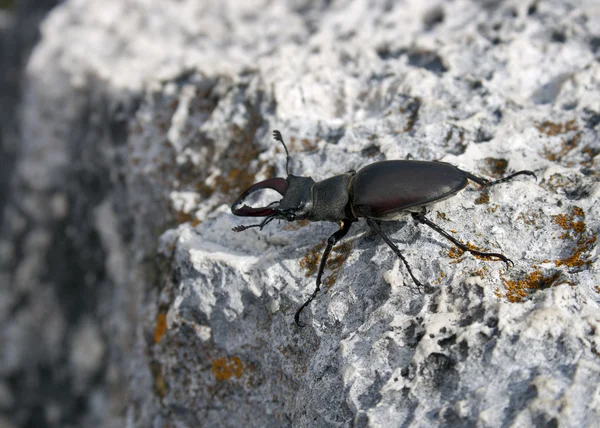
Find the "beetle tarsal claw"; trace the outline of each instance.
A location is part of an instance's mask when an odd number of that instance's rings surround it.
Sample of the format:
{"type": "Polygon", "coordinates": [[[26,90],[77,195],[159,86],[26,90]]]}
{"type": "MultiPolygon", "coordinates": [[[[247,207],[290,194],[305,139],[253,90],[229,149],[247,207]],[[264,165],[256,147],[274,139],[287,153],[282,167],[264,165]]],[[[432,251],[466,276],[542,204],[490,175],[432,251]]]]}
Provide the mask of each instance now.
{"type": "Polygon", "coordinates": [[[296,312],[294,318],[295,322],[298,327],[304,328],[306,325],[306,324],[300,321],[300,315],[302,311],[304,308],[304,306],[301,306],[296,312]]]}

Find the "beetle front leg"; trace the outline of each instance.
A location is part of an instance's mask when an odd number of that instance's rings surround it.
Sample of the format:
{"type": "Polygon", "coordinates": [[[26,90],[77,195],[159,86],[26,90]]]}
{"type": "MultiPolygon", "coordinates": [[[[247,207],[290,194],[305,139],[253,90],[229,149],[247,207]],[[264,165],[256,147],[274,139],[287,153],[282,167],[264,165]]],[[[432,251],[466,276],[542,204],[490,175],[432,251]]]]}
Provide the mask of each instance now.
{"type": "Polygon", "coordinates": [[[421,212],[417,213],[412,213],[412,217],[421,224],[425,224],[449,240],[462,250],[478,256],[485,257],[495,257],[501,260],[507,264],[509,268],[511,263],[514,267],[514,264],[512,261],[502,254],[498,253],[492,253],[484,252],[476,250],[470,248],[453,237],[442,229],[437,225],[425,217],[425,212],[421,212]]]}
{"type": "Polygon", "coordinates": [[[328,238],[326,247],[322,256],[318,271],[315,290],[309,298],[297,311],[294,318],[296,323],[299,327],[303,327],[306,325],[300,321],[300,315],[304,308],[306,308],[316,297],[320,290],[321,280],[328,257],[334,245],[348,233],[353,222],[346,220],[341,222],[340,229],[334,233],[328,238]]]}
{"type": "Polygon", "coordinates": [[[378,223],[372,219],[367,218],[367,223],[371,229],[377,233],[386,243],[403,262],[414,283],[419,287],[422,287],[422,284],[416,278],[413,274],[411,269],[407,261],[401,253],[397,246],[382,232],[380,227],[378,223]]]}

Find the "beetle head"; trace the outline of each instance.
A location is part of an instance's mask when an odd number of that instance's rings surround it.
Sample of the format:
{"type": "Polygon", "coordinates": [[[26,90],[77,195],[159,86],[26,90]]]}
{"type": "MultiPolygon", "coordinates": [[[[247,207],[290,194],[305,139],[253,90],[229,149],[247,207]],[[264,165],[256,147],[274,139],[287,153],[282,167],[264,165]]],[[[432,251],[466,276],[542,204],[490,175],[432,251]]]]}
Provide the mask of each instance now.
{"type": "Polygon", "coordinates": [[[243,231],[250,227],[263,227],[271,221],[275,219],[281,219],[289,221],[299,220],[308,218],[312,207],[312,187],[315,181],[309,177],[302,177],[291,175],[287,179],[279,178],[271,178],[255,184],[251,186],[241,194],[231,207],[232,213],[237,216],[252,217],[267,217],[259,224],[248,226],[238,226],[233,229],[235,231],[243,231]],[[268,205],[263,207],[251,207],[242,203],[246,198],[253,193],[264,189],[273,189],[283,196],[283,198],[268,205]]]}
{"type": "Polygon", "coordinates": [[[284,141],[280,132],[275,130],[272,135],[277,141],[281,142],[285,150],[286,156],[286,172],[288,176],[286,179],[280,178],[271,178],[255,184],[251,186],[245,191],[241,195],[234,203],[231,208],[233,214],[238,216],[255,217],[266,217],[261,223],[247,226],[238,226],[232,229],[238,232],[253,227],[258,227],[262,228],[271,221],[275,219],[283,219],[289,221],[307,219],[312,209],[312,188],[315,182],[309,177],[302,177],[291,175],[289,171],[290,156],[284,141]],[[254,208],[241,203],[251,194],[262,189],[272,189],[278,192],[283,198],[264,207],[254,208]]]}

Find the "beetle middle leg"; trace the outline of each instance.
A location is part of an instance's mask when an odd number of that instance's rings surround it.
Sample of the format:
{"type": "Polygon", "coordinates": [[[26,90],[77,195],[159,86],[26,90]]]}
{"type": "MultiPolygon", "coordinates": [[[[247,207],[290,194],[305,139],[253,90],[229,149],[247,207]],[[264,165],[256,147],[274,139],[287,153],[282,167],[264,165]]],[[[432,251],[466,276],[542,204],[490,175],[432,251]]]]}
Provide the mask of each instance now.
{"type": "Polygon", "coordinates": [[[317,274],[316,287],[314,292],[307,300],[297,311],[294,318],[296,323],[299,327],[303,327],[306,325],[300,321],[300,315],[304,308],[306,308],[316,297],[320,290],[321,280],[329,255],[334,245],[346,235],[350,229],[353,221],[345,220],[341,222],[340,229],[334,233],[328,238],[327,243],[320,262],[319,269],[317,274]]]}
{"type": "Polygon", "coordinates": [[[407,270],[413,281],[418,287],[422,287],[422,283],[417,280],[412,271],[407,261],[402,254],[396,245],[385,235],[381,229],[379,224],[374,220],[370,218],[366,219],[368,226],[379,235],[384,241],[394,252],[403,262],[407,270]]]}
{"type": "Polygon", "coordinates": [[[415,212],[411,213],[413,218],[418,222],[426,225],[430,227],[437,232],[449,240],[462,250],[468,252],[477,256],[486,257],[494,257],[499,259],[506,263],[507,267],[510,267],[510,264],[515,265],[512,261],[502,254],[498,253],[494,253],[484,252],[476,250],[470,248],[453,237],[436,224],[430,220],[425,217],[426,212],[423,211],[419,212],[415,212]]]}

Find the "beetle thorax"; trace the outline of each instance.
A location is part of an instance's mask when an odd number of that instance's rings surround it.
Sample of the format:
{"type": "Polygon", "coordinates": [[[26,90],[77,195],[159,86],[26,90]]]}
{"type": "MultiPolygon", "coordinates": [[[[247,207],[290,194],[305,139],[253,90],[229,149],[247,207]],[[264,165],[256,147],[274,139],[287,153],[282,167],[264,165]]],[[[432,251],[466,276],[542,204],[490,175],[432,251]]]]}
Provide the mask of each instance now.
{"type": "Polygon", "coordinates": [[[353,218],[350,207],[350,198],[349,189],[354,172],[338,175],[316,183],[313,188],[313,207],[309,219],[315,221],[328,221],[337,222],[347,218],[353,218]]]}

